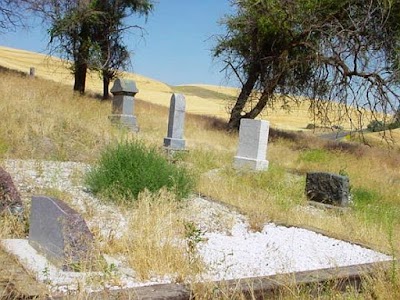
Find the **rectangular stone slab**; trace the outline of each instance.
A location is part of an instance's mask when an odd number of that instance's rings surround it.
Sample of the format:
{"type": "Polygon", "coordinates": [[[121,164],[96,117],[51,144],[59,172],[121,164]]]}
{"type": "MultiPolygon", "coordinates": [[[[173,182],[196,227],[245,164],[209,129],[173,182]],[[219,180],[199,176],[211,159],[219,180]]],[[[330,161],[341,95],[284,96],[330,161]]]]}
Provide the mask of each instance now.
{"type": "Polygon", "coordinates": [[[234,158],[234,163],[233,165],[235,169],[246,169],[257,171],[267,170],[268,166],[268,162],[266,159],[267,148],[269,129],[269,122],[264,120],[242,119],[240,123],[239,136],[239,142],[237,154],[234,158]]]}
{"type": "Polygon", "coordinates": [[[33,196],[32,201],[30,217],[29,244],[45,257],[51,262],[65,271],[77,271],[81,267],[89,266],[93,260],[93,236],[81,215],[62,201],[57,199],[44,196],[33,196]]]}

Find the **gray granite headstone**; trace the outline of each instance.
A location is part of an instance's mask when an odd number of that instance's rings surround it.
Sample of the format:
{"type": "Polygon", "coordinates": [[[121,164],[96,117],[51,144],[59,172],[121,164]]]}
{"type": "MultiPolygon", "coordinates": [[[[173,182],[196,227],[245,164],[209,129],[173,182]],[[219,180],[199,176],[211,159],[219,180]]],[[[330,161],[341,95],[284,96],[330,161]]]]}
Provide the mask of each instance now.
{"type": "Polygon", "coordinates": [[[347,206],[349,203],[349,181],[348,177],[334,174],[330,173],[318,172],[308,172],[306,178],[306,195],[309,200],[325,204],[340,206],[347,206]]]}
{"type": "Polygon", "coordinates": [[[82,268],[90,268],[94,261],[93,244],[93,236],[81,215],[62,201],[54,198],[43,196],[33,196],[32,201],[30,217],[29,236],[29,244],[41,254],[45,256],[48,260],[65,271],[78,271],[82,268]]]}
{"type": "Polygon", "coordinates": [[[110,91],[114,95],[112,103],[112,114],[109,118],[113,123],[117,123],[127,127],[134,131],[138,131],[137,121],[134,112],[134,108],[135,96],[138,92],[135,82],[131,80],[116,79],[110,91]]]}
{"type": "Polygon", "coordinates": [[[167,137],[164,138],[164,147],[175,150],[185,150],[185,141],[183,136],[184,132],[185,108],[186,104],[184,95],[174,93],[171,98],[170,103],[169,117],[168,126],[167,137]]]}
{"type": "Polygon", "coordinates": [[[264,120],[242,119],[240,123],[239,136],[239,144],[237,154],[234,159],[234,169],[246,169],[254,171],[259,171],[266,170],[269,164],[266,158],[269,130],[269,122],[264,120]]]}

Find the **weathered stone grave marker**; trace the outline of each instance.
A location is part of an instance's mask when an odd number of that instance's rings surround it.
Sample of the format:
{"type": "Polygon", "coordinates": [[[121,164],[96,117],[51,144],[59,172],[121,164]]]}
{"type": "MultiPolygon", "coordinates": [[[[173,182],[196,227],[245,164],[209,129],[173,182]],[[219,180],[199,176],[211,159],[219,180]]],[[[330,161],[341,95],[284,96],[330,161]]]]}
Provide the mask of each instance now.
{"type": "Polygon", "coordinates": [[[184,130],[185,108],[186,104],[184,95],[174,93],[171,98],[170,103],[168,126],[167,137],[164,138],[164,147],[174,150],[185,150],[185,141],[183,137],[184,130]]]}
{"type": "Polygon", "coordinates": [[[347,206],[349,203],[349,181],[348,177],[334,174],[330,173],[318,172],[309,172],[306,176],[306,192],[307,198],[311,201],[330,205],[343,206],[347,206]]]}
{"type": "Polygon", "coordinates": [[[44,196],[33,196],[32,201],[30,218],[29,239],[29,244],[56,266],[61,268],[64,271],[77,271],[81,268],[90,268],[93,264],[95,256],[93,252],[94,239],[85,222],[81,215],[62,201],[57,199],[44,196]]]}
{"type": "Polygon", "coordinates": [[[31,67],[29,72],[29,76],[32,78],[36,77],[35,76],[35,71],[36,71],[34,67],[31,67]]]}
{"type": "Polygon", "coordinates": [[[22,214],[23,210],[23,206],[20,195],[17,189],[14,184],[10,174],[1,167],[0,168],[0,213],[7,210],[15,215],[22,214]]]}
{"type": "Polygon", "coordinates": [[[116,79],[112,88],[111,89],[111,93],[114,95],[112,103],[112,115],[108,118],[114,123],[120,124],[129,128],[132,130],[137,132],[139,129],[136,118],[134,114],[134,106],[135,96],[138,92],[135,82],[131,80],[116,79]]]}
{"type": "Polygon", "coordinates": [[[239,144],[237,154],[234,158],[234,169],[247,169],[255,171],[267,170],[269,162],[265,159],[266,157],[268,139],[269,129],[269,122],[264,120],[242,119],[240,124],[239,135],[239,144]]]}

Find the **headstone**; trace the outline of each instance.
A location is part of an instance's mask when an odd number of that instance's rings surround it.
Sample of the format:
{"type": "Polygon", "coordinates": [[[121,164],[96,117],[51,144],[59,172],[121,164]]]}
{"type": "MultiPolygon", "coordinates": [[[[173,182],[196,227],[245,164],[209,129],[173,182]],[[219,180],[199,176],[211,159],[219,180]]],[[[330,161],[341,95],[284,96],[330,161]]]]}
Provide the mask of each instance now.
{"type": "Polygon", "coordinates": [[[269,122],[264,120],[242,119],[240,124],[239,135],[239,144],[237,154],[234,159],[234,169],[246,169],[254,171],[261,171],[267,169],[269,163],[266,159],[267,148],[269,129],[269,122]]]}
{"type": "Polygon", "coordinates": [[[164,147],[174,150],[185,150],[185,141],[183,136],[184,132],[185,108],[186,102],[185,104],[185,99],[184,95],[180,94],[176,94],[174,93],[171,98],[170,103],[169,117],[168,124],[167,137],[164,138],[164,147]]]}
{"type": "Polygon", "coordinates": [[[29,76],[32,78],[36,77],[35,76],[35,68],[33,67],[30,68],[29,76]]]}
{"type": "Polygon", "coordinates": [[[349,181],[348,177],[334,174],[330,173],[318,172],[311,172],[306,174],[306,195],[309,200],[325,204],[340,206],[347,206],[349,203],[349,181]]]}
{"type": "Polygon", "coordinates": [[[134,131],[138,131],[137,121],[134,112],[134,106],[135,96],[138,92],[135,82],[131,80],[116,79],[112,88],[111,89],[111,93],[114,95],[112,103],[112,115],[108,118],[114,123],[120,124],[129,128],[134,131]]]}
{"type": "Polygon", "coordinates": [[[20,195],[9,173],[5,171],[1,166],[0,168],[0,213],[8,210],[10,213],[17,215],[22,214],[23,210],[23,206],[20,195]]]}
{"type": "Polygon", "coordinates": [[[30,217],[29,236],[29,244],[56,266],[60,268],[64,271],[78,271],[82,269],[90,268],[94,261],[93,244],[94,239],[85,222],[81,215],[62,201],[57,199],[44,196],[33,196],[32,201],[30,217]]]}

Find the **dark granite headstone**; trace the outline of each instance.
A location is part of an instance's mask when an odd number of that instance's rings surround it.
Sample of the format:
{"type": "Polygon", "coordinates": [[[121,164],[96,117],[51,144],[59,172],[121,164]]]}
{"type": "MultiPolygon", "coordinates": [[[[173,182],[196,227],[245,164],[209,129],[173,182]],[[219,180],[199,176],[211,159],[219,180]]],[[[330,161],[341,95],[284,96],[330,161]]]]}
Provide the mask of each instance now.
{"type": "Polygon", "coordinates": [[[19,214],[23,212],[23,207],[20,195],[14,184],[12,179],[9,173],[5,171],[1,166],[0,169],[0,213],[7,210],[14,214],[19,214]]]}
{"type": "Polygon", "coordinates": [[[330,173],[318,172],[307,173],[306,180],[306,194],[309,200],[325,204],[340,206],[347,206],[349,202],[349,181],[348,177],[334,174],[330,173]]]}
{"type": "Polygon", "coordinates": [[[30,218],[29,241],[30,245],[52,262],[55,265],[61,268],[65,271],[78,271],[84,268],[90,268],[93,262],[94,257],[93,248],[93,236],[81,215],[62,201],[52,198],[44,196],[33,196],[32,201],[30,218]]]}
{"type": "Polygon", "coordinates": [[[109,116],[109,119],[114,123],[122,125],[127,127],[136,132],[139,130],[137,123],[136,117],[134,114],[135,100],[135,96],[138,92],[136,84],[133,80],[128,80],[116,79],[113,86],[110,91],[113,95],[112,110],[112,115],[109,116]]]}

